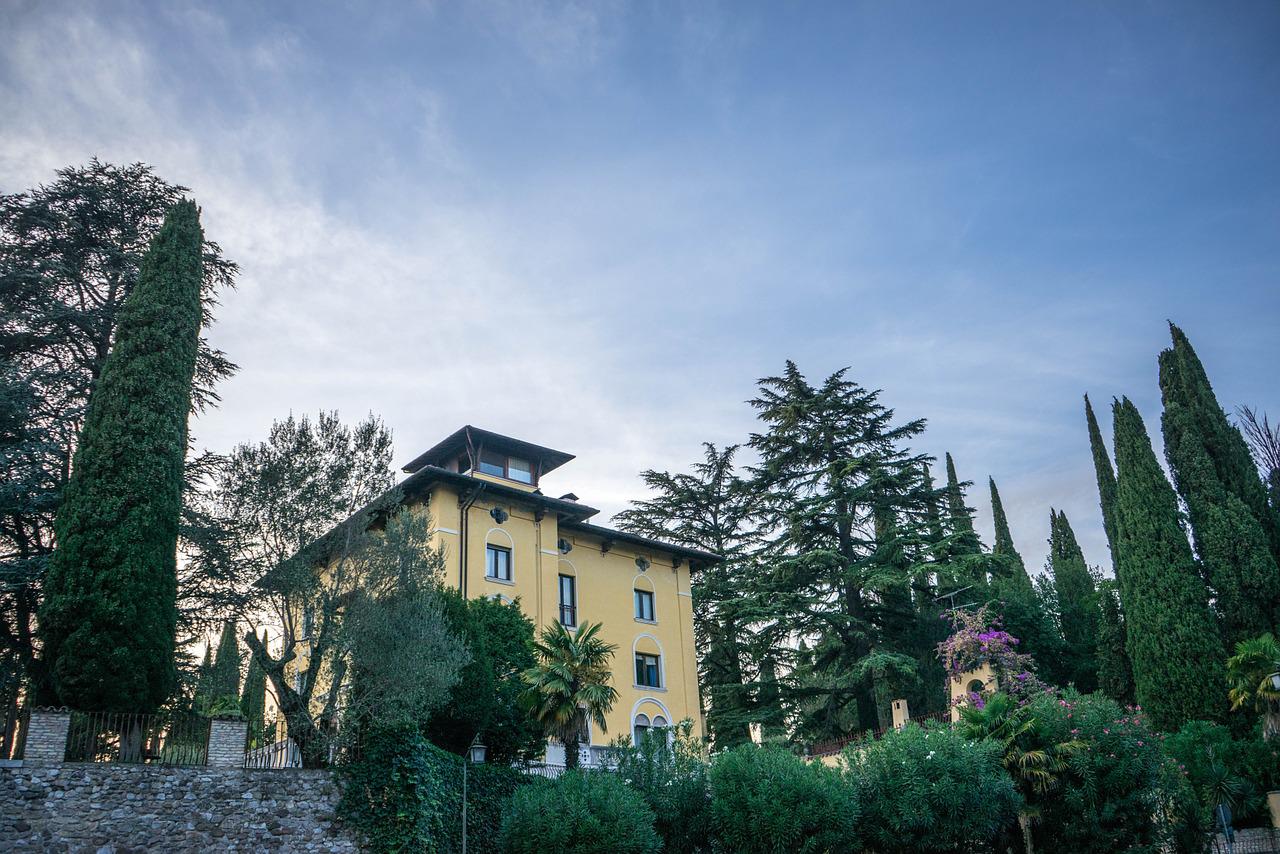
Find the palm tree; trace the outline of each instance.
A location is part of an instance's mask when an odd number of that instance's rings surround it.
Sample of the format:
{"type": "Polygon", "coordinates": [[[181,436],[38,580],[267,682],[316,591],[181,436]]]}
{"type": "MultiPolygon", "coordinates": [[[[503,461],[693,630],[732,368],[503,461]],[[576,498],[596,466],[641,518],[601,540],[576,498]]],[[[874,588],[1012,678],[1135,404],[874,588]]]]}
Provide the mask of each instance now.
{"type": "Polygon", "coordinates": [[[1264,739],[1271,740],[1280,735],[1280,692],[1273,683],[1272,676],[1280,671],[1280,644],[1272,633],[1266,633],[1258,637],[1237,643],[1235,649],[1236,654],[1227,660],[1229,692],[1232,708],[1237,710],[1251,704],[1262,716],[1264,739]]]}
{"type": "Polygon", "coordinates": [[[521,674],[528,687],[522,696],[526,707],[547,733],[561,741],[565,747],[565,768],[572,769],[579,765],[579,744],[586,720],[593,720],[603,731],[607,731],[605,716],[612,708],[619,695],[611,683],[610,661],[617,647],[599,638],[600,624],[583,624],[572,634],[557,622],[543,629],[534,647],[538,663],[521,674]]]}
{"type": "Polygon", "coordinates": [[[1040,817],[1040,808],[1035,802],[1055,789],[1069,757],[1084,747],[1084,742],[1077,740],[1048,744],[1036,721],[1026,706],[1018,706],[1012,696],[997,692],[981,706],[971,704],[960,707],[961,718],[957,726],[958,733],[970,740],[990,739],[1001,746],[1004,766],[1022,795],[1024,803],[1017,816],[1026,854],[1033,853],[1031,826],[1040,817]]]}

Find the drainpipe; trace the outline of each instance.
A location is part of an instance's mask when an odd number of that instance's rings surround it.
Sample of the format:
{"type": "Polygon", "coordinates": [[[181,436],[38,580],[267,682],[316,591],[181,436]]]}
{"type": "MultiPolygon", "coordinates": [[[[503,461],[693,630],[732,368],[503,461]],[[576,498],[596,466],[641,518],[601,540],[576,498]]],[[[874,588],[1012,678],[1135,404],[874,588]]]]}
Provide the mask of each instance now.
{"type": "Polygon", "coordinates": [[[460,592],[465,600],[468,594],[467,581],[468,531],[469,510],[484,491],[484,486],[482,482],[468,495],[459,496],[459,508],[460,518],[459,522],[460,554],[460,592]]]}

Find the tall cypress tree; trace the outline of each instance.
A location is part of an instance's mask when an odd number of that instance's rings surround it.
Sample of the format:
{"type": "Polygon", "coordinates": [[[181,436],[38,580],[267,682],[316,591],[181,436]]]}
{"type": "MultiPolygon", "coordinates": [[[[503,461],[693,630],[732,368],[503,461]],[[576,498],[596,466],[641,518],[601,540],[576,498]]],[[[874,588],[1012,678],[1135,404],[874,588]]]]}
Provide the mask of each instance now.
{"type": "Polygon", "coordinates": [[[1118,572],[1115,510],[1116,482],[1111,461],[1104,444],[1101,432],[1089,399],[1087,393],[1084,397],[1087,426],[1099,495],[1100,505],[1114,575],[1118,572]]]}
{"type": "MultiPolygon", "coordinates": [[[[261,746],[265,740],[265,704],[266,676],[255,656],[251,656],[240,700],[241,711],[248,724],[248,738],[251,746],[261,746]]],[[[267,646],[267,632],[263,630],[262,645],[267,646]]]]}
{"type": "Polygon", "coordinates": [[[1175,377],[1178,395],[1193,415],[1205,449],[1224,489],[1238,497],[1264,528],[1276,559],[1280,562],[1280,519],[1268,505],[1266,488],[1258,472],[1247,443],[1240,430],[1230,422],[1217,400],[1204,368],[1186,336],[1179,328],[1171,323],[1170,328],[1173,345],[1168,361],[1177,366],[1175,377]]]}
{"type": "Polygon", "coordinates": [[[84,710],[153,711],[173,694],[178,680],[175,662],[176,604],[176,549],[193,380],[201,321],[202,234],[196,205],[186,200],[173,206],[143,261],[136,287],[122,306],[116,338],[90,400],[71,474],[56,521],[57,548],[50,562],[40,620],[44,660],[61,703],[84,710]]]}
{"type": "Polygon", "coordinates": [[[1011,577],[1031,587],[1031,580],[1022,557],[1015,548],[1002,502],[994,479],[989,477],[989,483],[994,524],[994,542],[992,554],[1002,560],[1009,568],[1011,577]]]}
{"type": "Polygon", "coordinates": [[[1099,605],[1096,591],[1082,552],[1065,513],[1051,509],[1051,529],[1049,563],[1057,595],[1062,636],[1066,645],[1066,655],[1069,662],[1069,678],[1081,692],[1087,693],[1096,689],[1098,680],[1098,663],[1096,657],[1098,641],[1099,605]]]}
{"type": "Polygon", "coordinates": [[[228,620],[224,624],[210,678],[210,692],[214,703],[226,703],[228,699],[237,699],[240,691],[240,677],[241,657],[237,639],[235,622],[228,620]]]}
{"type": "Polygon", "coordinates": [[[1220,720],[1226,707],[1223,643],[1208,603],[1208,595],[1180,523],[1177,496],[1160,468],[1141,417],[1134,405],[1126,397],[1113,405],[1117,475],[1116,514],[1121,589],[1123,593],[1129,654],[1133,669],[1136,697],[1158,729],[1172,730],[1194,719],[1220,720]]]}
{"type": "Polygon", "coordinates": [[[1263,486],[1240,431],[1226,420],[1191,345],[1177,327],[1171,326],[1175,346],[1159,354],[1160,382],[1164,407],[1162,423],[1166,455],[1178,490],[1187,505],[1195,544],[1216,600],[1228,647],[1275,629],[1280,603],[1280,571],[1270,547],[1266,523],[1270,517],[1263,486]]]}
{"type": "Polygon", "coordinates": [[[945,458],[947,477],[946,495],[947,499],[947,521],[949,532],[952,538],[952,552],[953,556],[975,555],[981,553],[981,544],[973,524],[973,510],[966,505],[963,489],[964,484],[959,481],[951,454],[947,451],[945,458]]]}
{"type": "Polygon", "coordinates": [[[1118,702],[1129,704],[1134,701],[1133,674],[1125,644],[1125,629],[1116,582],[1105,578],[1098,587],[1098,594],[1101,605],[1096,654],[1098,665],[1098,688],[1105,694],[1118,702]]]}

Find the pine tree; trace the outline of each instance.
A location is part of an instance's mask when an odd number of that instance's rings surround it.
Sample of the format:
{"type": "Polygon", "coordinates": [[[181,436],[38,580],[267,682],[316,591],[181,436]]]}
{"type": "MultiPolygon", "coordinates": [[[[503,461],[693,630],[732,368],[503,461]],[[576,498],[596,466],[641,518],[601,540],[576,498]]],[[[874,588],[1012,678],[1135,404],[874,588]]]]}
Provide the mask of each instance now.
{"type": "Polygon", "coordinates": [[[989,481],[995,533],[992,554],[1008,564],[1011,577],[1020,582],[1024,582],[1030,590],[1031,580],[1022,557],[1015,548],[1002,502],[994,479],[989,477],[989,481]]]}
{"type": "MultiPolygon", "coordinates": [[[[255,657],[251,656],[240,699],[241,712],[248,724],[248,735],[251,746],[261,746],[265,740],[265,706],[266,676],[255,657]]],[[[263,646],[267,646],[267,633],[264,629],[261,642],[263,646]]]]}
{"type": "Polygon", "coordinates": [[[1088,394],[1084,396],[1087,426],[1099,494],[1100,506],[1112,564],[1113,574],[1117,574],[1115,502],[1116,498],[1116,482],[1111,461],[1106,449],[1088,394]]]}
{"type": "Polygon", "coordinates": [[[224,625],[210,677],[210,691],[214,704],[220,707],[228,706],[238,698],[240,689],[240,679],[241,657],[237,639],[235,622],[228,620],[224,625]]]}
{"type": "Polygon", "coordinates": [[[1141,416],[1128,398],[1116,402],[1113,409],[1117,474],[1116,511],[1119,569],[1126,619],[1127,644],[1134,675],[1136,697],[1158,729],[1171,730],[1190,720],[1220,720],[1226,707],[1224,648],[1208,602],[1208,595],[1180,523],[1177,497],[1158,464],[1141,416]]]}
{"type": "Polygon", "coordinates": [[[152,711],[173,695],[176,686],[175,643],[177,615],[176,549],[193,382],[202,316],[200,295],[202,235],[196,204],[188,201],[174,205],[143,261],[137,285],[123,305],[115,341],[91,397],[73,467],[56,523],[58,547],[51,559],[39,621],[45,663],[61,703],[83,710],[152,711]]]}
{"type": "Polygon", "coordinates": [[[1088,693],[1096,689],[1098,680],[1098,663],[1096,657],[1098,642],[1099,605],[1096,591],[1082,552],[1065,513],[1051,509],[1051,527],[1049,563],[1057,595],[1062,635],[1066,646],[1065,652],[1069,663],[1069,678],[1081,692],[1088,693]]]}
{"type": "Polygon", "coordinates": [[[1098,665],[1098,688],[1105,694],[1120,703],[1131,705],[1134,701],[1133,674],[1125,644],[1125,629],[1117,585],[1114,580],[1104,579],[1098,587],[1098,594],[1101,605],[1096,654],[1098,665]]]}
{"type": "MultiPolygon", "coordinates": [[[[766,430],[751,437],[751,447],[761,456],[756,478],[766,512],[762,528],[779,532],[768,553],[775,567],[756,592],[757,601],[774,609],[765,621],[775,626],[773,650],[794,657],[785,641],[787,635],[806,638],[812,650],[811,668],[792,668],[789,660],[775,660],[779,693],[784,704],[796,700],[795,686],[802,684],[806,706],[820,709],[799,722],[800,733],[818,738],[839,737],[854,728],[874,727],[879,720],[874,669],[866,666],[872,653],[912,656],[912,639],[885,631],[898,617],[894,604],[883,600],[879,594],[913,580],[897,560],[907,550],[914,557],[925,536],[921,516],[931,496],[923,484],[923,456],[909,452],[905,444],[924,430],[922,419],[895,425],[893,411],[879,403],[880,392],[864,388],[838,371],[815,388],[790,361],[783,375],[760,380],[758,397],[752,401],[766,430]]],[[[928,574],[906,569],[910,576],[928,574]]]]}
{"type": "Polygon", "coordinates": [[[1164,407],[1162,422],[1166,454],[1178,492],[1187,504],[1196,549],[1215,597],[1227,647],[1275,629],[1280,600],[1280,571],[1270,547],[1264,522],[1270,519],[1264,489],[1242,435],[1226,418],[1186,337],[1172,325],[1174,346],[1159,355],[1160,382],[1164,407]]]}
{"type": "Polygon", "coordinates": [[[748,582],[758,568],[753,553],[759,545],[753,522],[759,497],[738,475],[733,464],[738,445],[721,449],[707,442],[703,447],[703,459],[693,465],[691,474],[676,474],[647,470],[640,477],[654,497],[634,503],[614,519],[625,530],[720,555],[724,560],[695,572],[692,582],[694,630],[699,653],[700,681],[708,702],[705,726],[717,750],[751,742],[750,725],[755,719],[751,708],[748,672],[751,664],[747,638],[754,608],[748,582]]]}

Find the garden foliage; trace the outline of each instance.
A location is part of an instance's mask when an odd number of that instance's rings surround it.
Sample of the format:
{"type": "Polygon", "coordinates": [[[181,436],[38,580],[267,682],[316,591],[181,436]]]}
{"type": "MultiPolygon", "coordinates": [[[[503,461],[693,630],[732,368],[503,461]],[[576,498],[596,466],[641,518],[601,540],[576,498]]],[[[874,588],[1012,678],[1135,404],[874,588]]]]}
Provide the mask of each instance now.
{"type": "MultiPolygon", "coordinates": [[[[360,760],[338,767],[343,792],[337,815],[362,834],[369,850],[376,852],[456,852],[461,850],[462,758],[436,747],[411,728],[373,730],[367,735],[360,760]]],[[[495,764],[469,765],[467,776],[467,807],[468,851],[472,854],[495,854],[500,851],[499,830],[514,793],[521,788],[542,783],[513,768],[495,764]]]]}
{"type": "Polygon", "coordinates": [[[852,747],[846,751],[847,776],[860,808],[862,837],[868,849],[885,854],[916,852],[967,852],[990,851],[996,839],[1013,824],[1021,801],[1001,763],[1001,751],[995,743],[966,740],[946,727],[925,728],[912,724],[899,731],[891,731],[873,745],[852,747]]]}
{"type": "Polygon", "coordinates": [[[541,854],[552,851],[562,854],[657,854],[662,851],[662,842],[654,828],[654,814],[641,796],[626,786],[618,776],[609,772],[571,770],[552,781],[519,789],[505,810],[501,834],[503,850],[511,854],[541,854]]]}
{"type": "Polygon", "coordinates": [[[712,821],[719,850],[753,854],[831,854],[858,850],[858,803],[853,787],[847,785],[836,770],[819,763],[809,763],[780,748],[743,746],[719,755],[711,765],[712,821]]]}

